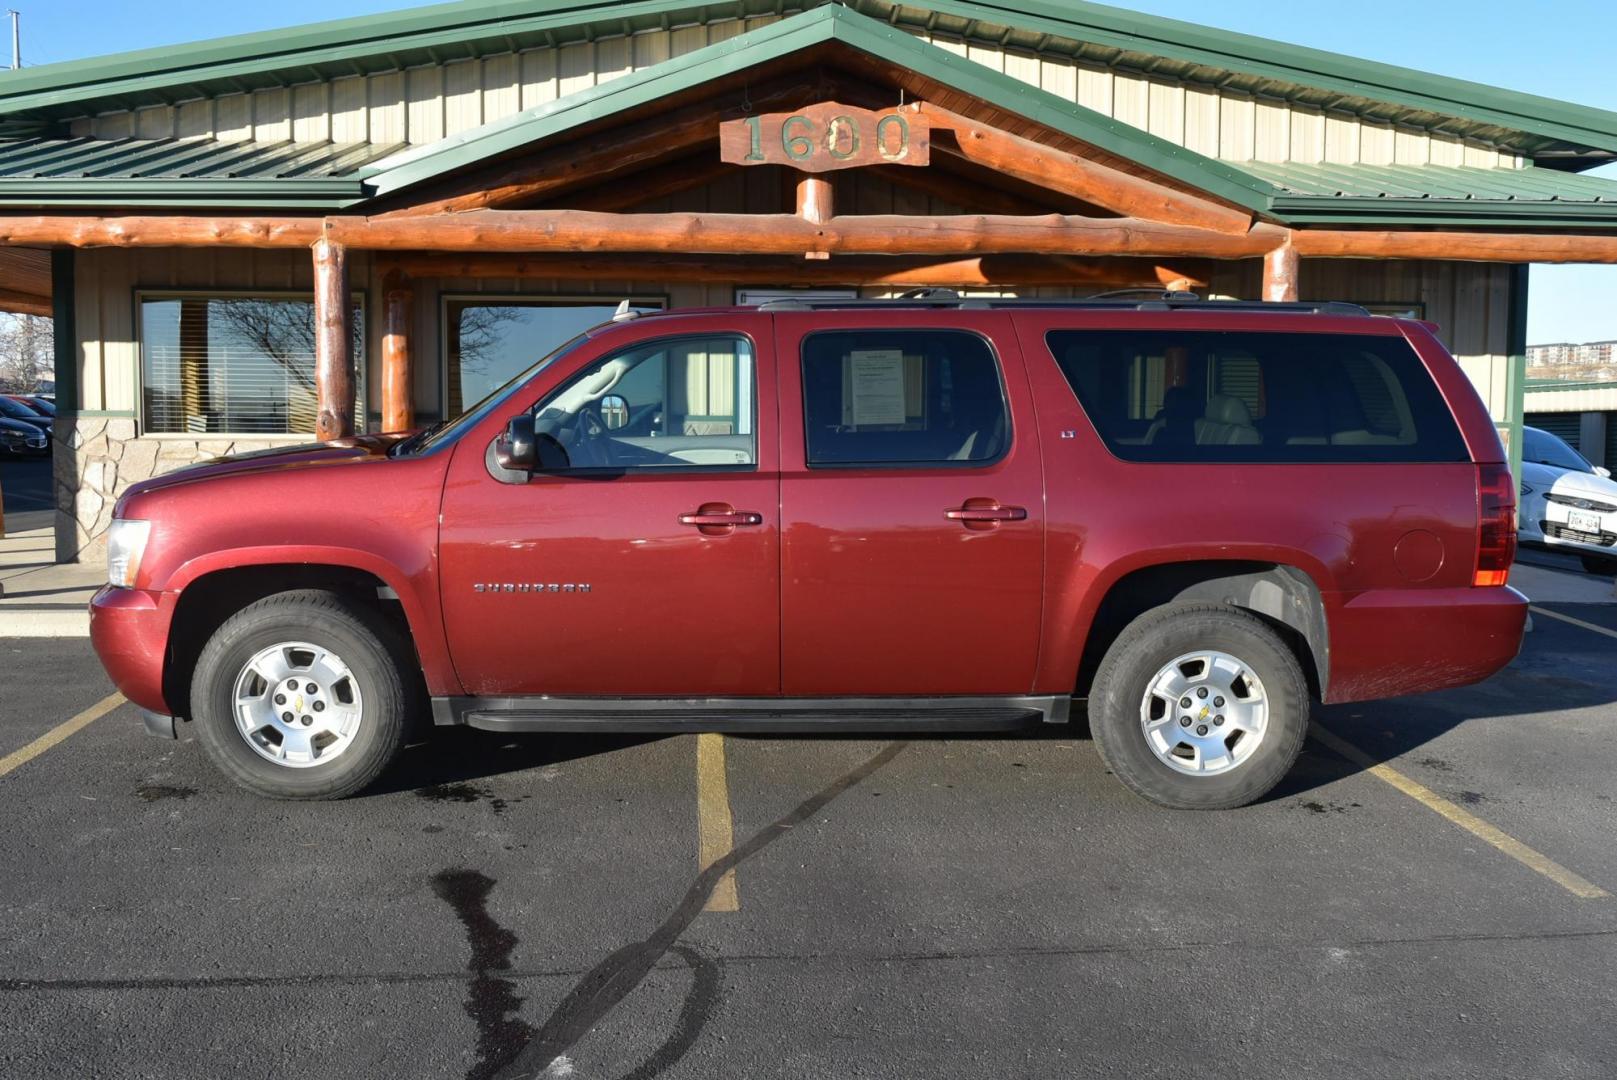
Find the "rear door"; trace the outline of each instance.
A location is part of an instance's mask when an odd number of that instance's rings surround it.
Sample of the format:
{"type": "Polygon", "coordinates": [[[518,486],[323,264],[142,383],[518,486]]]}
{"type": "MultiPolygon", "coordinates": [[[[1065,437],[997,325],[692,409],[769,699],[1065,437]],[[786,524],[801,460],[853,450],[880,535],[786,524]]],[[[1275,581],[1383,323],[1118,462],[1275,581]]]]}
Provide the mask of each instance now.
{"type": "Polygon", "coordinates": [[[1037,661],[1043,585],[1043,485],[1036,429],[1023,365],[1006,315],[992,312],[946,313],[912,328],[892,328],[893,311],[824,311],[777,315],[777,350],[781,382],[782,684],[785,695],[1001,695],[1029,693],[1037,661]]]}

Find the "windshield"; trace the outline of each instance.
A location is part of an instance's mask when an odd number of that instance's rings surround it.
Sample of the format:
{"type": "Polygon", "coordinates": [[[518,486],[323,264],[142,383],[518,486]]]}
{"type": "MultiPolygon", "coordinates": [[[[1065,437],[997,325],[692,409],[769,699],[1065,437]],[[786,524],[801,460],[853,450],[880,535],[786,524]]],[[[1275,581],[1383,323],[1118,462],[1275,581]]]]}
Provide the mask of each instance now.
{"type": "Polygon", "coordinates": [[[1537,464],[1592,474],[1594,468],[1585,458],[1562,439],[1541,429],[1524,428],[1523,456],[1526,461],[1537,464]]]}
{"type": "Polygon", "coordinates": [[[513,395],[535,375],[588,340],[590,334],[586,331],[569,340],[453,419],[428,428],[418,435],[399,444],[394,453],[419,454],[451,442],[467,429],[474,426],[513,395]]]}

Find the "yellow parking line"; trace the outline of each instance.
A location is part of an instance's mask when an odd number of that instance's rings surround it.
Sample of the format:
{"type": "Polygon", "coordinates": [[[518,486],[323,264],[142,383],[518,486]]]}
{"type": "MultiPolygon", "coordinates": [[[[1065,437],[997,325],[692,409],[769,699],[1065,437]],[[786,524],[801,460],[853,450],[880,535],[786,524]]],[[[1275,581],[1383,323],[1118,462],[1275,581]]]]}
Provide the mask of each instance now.
{"type": "Polygon", "coordinates": [[[1388,765],[1377,761],[1360,749],[1330,732],[1317,723],[1310,723],[1311,734],[1329,748],[1443,817],[1531,869],[1555,882],[1581,899],[1609,899],[1609,893],[1536,851],[1388,765]]]}
{"type": "MultiPolygon", "coordinates": [[[[721,734],[705,733],[697,737],[697,776],[699,852],[701,867],[705,869],[731,852],[734,842],[732,817],[728,792],[724,740],[721,734]]],[[[740,910],[734,872],[732,868],[722,876],[710,896],[704,910],[711,912],[734,912],[740,910]]]]}
{"type": "Polygon", "coordinates": [[[1533,613],[1586,629],[1613,638],[1617,638],[1617,631],[1534,605],[1529,608],[1533,613]]]}
{"type": "Polygon", "coordinates": [[[16,751],[0,759],[0,777],[7,774],[53,747],[95,720],[123,704],[126,700],[121,693],[115,692],[16,751]]]}

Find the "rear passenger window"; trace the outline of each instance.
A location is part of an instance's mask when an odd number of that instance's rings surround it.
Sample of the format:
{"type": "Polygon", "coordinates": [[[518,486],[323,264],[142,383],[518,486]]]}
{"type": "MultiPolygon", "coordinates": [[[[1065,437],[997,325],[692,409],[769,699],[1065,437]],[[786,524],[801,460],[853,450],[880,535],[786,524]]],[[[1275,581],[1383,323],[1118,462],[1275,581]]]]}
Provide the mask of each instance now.
{"type": "Polygon", "coordinates": [[[1149,331],[1052,331],[1046,340],[1059,366],[1110,451],[1124,460],[1190,462],[1451,462],[1469,459],[1448,407],[1418,355],[1403,338],[1359,335],[1149,331]]]}
{"type": "Polygon", "coordinates": [[[962,331],[858,331],[815,332],[804,340],[802,357],[807,461],[810,466],[889,465],[967,466],[989,462],[1004,455],[1011,430],[997,361],[984,338],[962,331]]]}

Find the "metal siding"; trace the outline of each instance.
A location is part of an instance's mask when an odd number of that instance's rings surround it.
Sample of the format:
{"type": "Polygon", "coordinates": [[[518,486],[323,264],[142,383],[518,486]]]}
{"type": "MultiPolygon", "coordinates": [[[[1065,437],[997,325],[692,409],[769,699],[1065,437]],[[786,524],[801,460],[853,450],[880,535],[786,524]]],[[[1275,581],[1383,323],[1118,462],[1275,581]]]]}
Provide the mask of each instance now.
{"type": "MultiPolygon", "coordinates": [[[[326,83],[221,96],[217,103],[237,100],[204,123],[195,109],[186,118],[186,135],[278,141],[282,139],[429,143],[780,20],[775,15],[744,20],[730,19],[485,57],[376,75],[338,78],[326,83]],[[361,100],[369,102],[368,124],[357,122],[361,100]],[[312,110],[323,92],[327,99],[323,119],[312,110]],[[245,105],[252,120],[239,115],[245,105]]],[[[1279,101],[1255,101],[1246,93],[1187,84],[1166,74],[1146,75],[1072,59],[1052,51],[1038,53],[901,27],[941,48],[1197,152],[1232,161],[1372,163],[1432,161],[1432,139],[1419,131],[1397,131],[1279,101]]],[[[1491,148],[1444,138],[1441,161],[1491,167],[1515,162],[1491,148]]],[[[114,112],[97,117],[92,129],[99,138],[135,133],[134,114],[114,112]]],[[[154,131],[175,132],[177,108],[162,106],[139,110],[139,126],[154,131]]]]}

